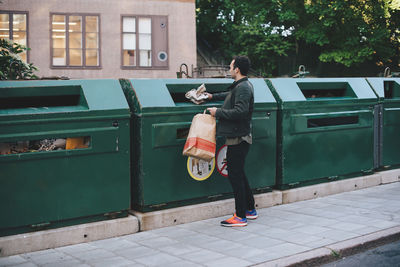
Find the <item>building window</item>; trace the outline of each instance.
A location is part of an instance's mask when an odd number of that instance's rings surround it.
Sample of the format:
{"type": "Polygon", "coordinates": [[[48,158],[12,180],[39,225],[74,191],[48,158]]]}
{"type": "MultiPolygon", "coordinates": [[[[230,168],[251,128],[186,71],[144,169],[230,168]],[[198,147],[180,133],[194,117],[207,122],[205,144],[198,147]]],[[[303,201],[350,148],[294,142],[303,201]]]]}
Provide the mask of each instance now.
{"type": "MultiPolygon", "coordinates": [[[[28,16],[26,12],[1,11],[0,12],[0,39],[7,39],[11,40],[16,43],[26,46],[28,46],[27,27],[27,20],[28,16]]],[[[19,54],[21,58],[25,61],[27,61],[27,52],[25,51],[19,54]]]]}
{"type": "Polygon", "coordinates": [[[168,66],[167,57],[167,29],[166,25],[167,20],[167,16],[122,16],[122,66],[125,68],[149,68],[166,67],[168,66]],[[159,59],[160,49],[163,50],[161,60],[159,59]],[[164,36],[161,39],[160,36],[164,36]]]}
{"type": "Polygon", "coordinates": [[[100,67],[99,24],[99,15],[67,14],[51,14],[51,25],[52,47],[52,66],[57,67],[76,67],[80,68],[85,67],[100,67]]]}

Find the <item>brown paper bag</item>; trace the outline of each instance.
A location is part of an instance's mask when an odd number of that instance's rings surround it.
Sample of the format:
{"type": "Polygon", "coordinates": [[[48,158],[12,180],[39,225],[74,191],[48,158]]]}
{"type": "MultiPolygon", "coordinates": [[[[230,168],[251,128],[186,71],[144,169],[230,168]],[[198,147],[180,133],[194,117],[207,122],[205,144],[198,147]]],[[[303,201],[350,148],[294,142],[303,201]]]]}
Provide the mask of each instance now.
{"type": "Polygon", "coordinates": [[[183,155],[188,156],[195,158],[204,160],[209,162],[215,157],[216,141],[216,122],[215,117],[205,113],[205,110],[204,113],[195,115],[193,119],[185,145],[183,151],[183,155]]]}

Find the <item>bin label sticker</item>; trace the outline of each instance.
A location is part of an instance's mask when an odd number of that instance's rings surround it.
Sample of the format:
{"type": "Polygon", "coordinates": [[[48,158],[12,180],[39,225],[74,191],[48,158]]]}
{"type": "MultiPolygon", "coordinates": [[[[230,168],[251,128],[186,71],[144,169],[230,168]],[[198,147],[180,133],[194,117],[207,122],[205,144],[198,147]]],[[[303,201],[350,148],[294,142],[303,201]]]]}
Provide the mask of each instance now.
{"type": "Polygon", "coordinates": [[[215,158],[213,158],[210,162],[204,161],[206,160],[197,159],[190,157],[188,157],[187,164],[187,168],[189,173],[192,178],[198,181],[203,181],[209,178],[213,172],[215,168],[215,158]]]}
{"type": "Polygon", "coordinates": [[[217,168],[218,172],[223,176],[226,177],[228,177],[228,170],[226,152],[227,154],[227,145],[223,145],[218,151],[216,156],[217,168]]]}

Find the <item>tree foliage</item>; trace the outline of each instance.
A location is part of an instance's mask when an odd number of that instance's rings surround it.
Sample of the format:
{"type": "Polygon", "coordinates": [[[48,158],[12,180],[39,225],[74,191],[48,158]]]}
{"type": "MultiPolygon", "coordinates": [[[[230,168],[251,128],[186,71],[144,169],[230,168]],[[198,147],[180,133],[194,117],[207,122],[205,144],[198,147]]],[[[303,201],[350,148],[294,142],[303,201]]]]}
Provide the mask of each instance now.
{"type": "Polygon", "coordinates": [[[29,64],[22,60],[19,54],[27,50],[28,48],[24,46],[6,39],[0,39],[0,80],[7,80],[30,79],[35,79],[39,78],[33,73],[38,69],[32,64],[29,64]]]}
{"type": "Polygon", "coordinates": [[[197,20],[198,38],[205,40],[215,49],[224,53],[228,59],[235,54],[247,54],[251,59],[254,67],[264,75],[274,71],[282,57],[303,54],[311,54],[316,55],[316,60],[349,67],[355,66],[368,62],[378,65],[385,65],[394,60],[398,61],[399,51],[399,13],[400,5],[399,0],[259,0],[240,1],[236,0],[197,0],[197,20]]]}

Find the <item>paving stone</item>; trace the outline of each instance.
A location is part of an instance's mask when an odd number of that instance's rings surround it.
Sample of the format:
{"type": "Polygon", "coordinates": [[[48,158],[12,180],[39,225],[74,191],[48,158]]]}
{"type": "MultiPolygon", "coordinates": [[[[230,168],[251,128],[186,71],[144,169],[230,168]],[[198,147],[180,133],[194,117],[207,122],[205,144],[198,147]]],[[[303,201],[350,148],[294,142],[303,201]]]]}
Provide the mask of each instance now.
{"type": "Polygon", "coordinates": [[[27,262],[27,259],[24,258],[19,255],[15,255],[17,256],[1,257],[0,258],[0,266],[5,266],[16,265],[21,264],[27,262]]]}
{"type": "Polygon", "coordinates": [[[171,245],[178,243],[178,241],[167,237],[155,237],[157,238],[153,238],[144,240],[137,241],[137,243],[151,248],[156,248],[164,246],[171,245]]]}
{"type": "Polygon", "coordinates": [[[231,267],[243,267],[251,265],[251,262],[241,259],[233,257],[226,257],[224,258],[215,260],[215,261],[205,263],[205,266],[212,267],[230,266],[231,267]]]}
{"type": "Polygon", "coordinates": [[[280,244],[284,243],[284,241],[267,237],[261,236],[255,239],[253,238],[246,239],[241,241],[240,243],[253,247],[263,249],[270,248],[280,244]]]}
{"type": "Polygon", "coordinates": [[[130,266],[141,266],[143,265],[136,263],[138,262],[128,260],[125,258],[118,256],[114,256],[116,257],[111,257],[104,259],[98,259],[89,261],[88,264],[90,264],[90,266],[97,267],[107,267],[111,266],[115,267],[130,266]]]}
{"type": "Polygon", "coordinates": [[[281,256],[280,254],[269,251],[268,252],[264,254],[260,254],[255,256],[248,260],[251,261],[253,263],[261,263],[280,258],[281,256]]]}
{"type": "Polygon", "coordinates": [[[249,228],[247,227],[242,227],[240,228],[244,230],[242,231],[238,231],[231,229],[227,227],[222,227],[225,228],[226,228],[231,231],[225,232],[224,230],[223,233],[220,233],[214,236],[221,239],[233,241],[240,241],[244,239],[254,238],[258,238],[259,235],[256,234],[249,231],[245,231],[249,228]]]}
{"type": "Polygon", "coordinates": [[[241,258],[249,261],[254,257],[263,254],[267,254],[269,250],[265,249],[260,249],[248,246],[240,246],[242,247],[234,248],[220,253],[222,253],[229,256],[241,258]]]}
{"type": "Polygon", "coordinates": [[[345,222],[341,222],[334,225],[331,225],[330,228],[341,230],[349,232],[353,232],[355,230],[360,229],[365,227],[365,225],[352,223],[345,222]]]}
{"type": "Polygon", "coordinates": [[[313,235],[302,233],[294,233],[290,235],[281,235],[283,236],[279,237],[279,240],[288,241],[286,242],[294,243],[300,245],[304,245],[311,242],[316,241],[321,239],[321,237],[318,237],[313,235]]]}
{"type": "Polygon", "coordinates": [[[135,259],[135,261],[146,266],[164,266],[162,265],[180,261],[181,259],[177,257],[166,254],[168,253],[159,252],[154,254],[142,257],[135,259]]]}
{"type": "Polygon", "coordinates": [[[320,236],[321,237],[330,239],[338,241],[345,240],[352,238],[354,238],[360,236],[359,234],[348,232],[340,230],[331,230],[316,234],[316,236],[320,236]]]}
{"type": "Polygon", "coordinates": [[[201,250],[201,248],[197,246],[194,246],[182,243],[177,243],[177,244],[166,246],[158,248],[158,250],[162,251],[171,255],[177,256],[188,253],[196,251],[201,250]]]}
{"type": "Polygon", "coordinates": [[[151,231],[143,231],[145,232],[141,232],[129,235],[126,235],[122,237],[120,238],[123,239],[133,242],[136,242],[140,240],[149,239],[158,237],[159,236],[151,231]]]}
{"type": "Polygon", "coordinates": [[[216,241],[215,241],[207,243],[203,243],[200,247],[211,250],[217,252],[223,253],[224,251],[232,249],[237,248],[243,247],[243,242],[234,242],[226,240],[218,240],[216,241]]]}
{"type": "Polygon", "coordinates": [[[269,251],[270,252],[275,253],[281,256],[282,257],[310,250],[311,248],[304,246],[288,243],[284,243],[284,244],[277,245],[270,248],[269,251]]]}
{"type": "Polygon", "coordinates": [[[203,264],[206,262],[211,261],[225,257],[225,255],[224,254],[212,251],[211,250],[201,249],[201,250],[184,254],[179,256],[179,257],[196,263],[203,264]]]}
{"type": "Polygon", "coordinates": [[[114,251],[115,254],[121,256],[130,260],[133,260],[140,257],[148,255],[153,255],[151,254],[157,253],[157,250],[150,248],[142,246],[138,246],[140,247],[129,248],[127,249],[114,251]]]}
{"type": "Polygon", "coordinates": [[[335,243],[338,241],[336,241],[331,239],[325,238],[323,238],[318,240],[310,242],[304,244],[304,246],[309,247],[315,249],[313,248],[318,248],[335,243]]]}
{"type": "Polygon", "coordinates": [[[116,256],[113,253],[103,249],[93,249],[95,250],[86,251],[72,254],[73,257],[76,258],[85,262],[88,261],[92,261],[94,260],[112,257],[116,256]]]}
{"type": "Polygon", "coordinates": [[[203,265],[197,264],[189,261],[181,260],[176,262],[166,264],[162,264],[162,267],[201,267],[205,265],[203,265]]]}
{"type": "Polygon", "coordinates": [[[110,239],[100,240],[92,242],[91,241],[91,245],[96,247],[99,248],[105,249],[109,251],[123,250],[124,249],[135,247],[139,246],[139,244],[125,240],[126,239],[116,238],[112,238],[110,239]]]}
{"type": "Polygon", "coordinates": [[[330,228],[318,226],[312,225],[307,225],[309,226],[304,226],[299,228],[293,229],[297,232],[313,235],[315,234],[324,232],[330,230],[330,228]]]}
{"type": "Polygon", "coordinates": [[[44,265],[39,265],[42,267],[69,267],[74,266],[74,267],[78,266],[81,267],[86,266],[90,266],[77,259],[71,259],[69,260],[65,260],[65,261],[49,263],[44,265]]]}
{"type": "Polygon", "coordinates": [[[79,244],[62,247],[56,248],[55,250],[63,252],[68,254],[72,254],[74,253],[88,251],[96,249],[96,247],[91,245],[90,243],[81,243],[83,244],[79,244]]]}
{"type": "Polygon", "coordinates": [[[34,263],[39,265],[43,265],[51,263],[55,263],[73,259],[70,255],[65,254],[65,253],[54,250],[46,250],[46,253],[30,253],[22,255],[24,258],[34,263]]]}
{"type": "Polygon", "coordinates": [[[214,237],[203,234],[196,234],[198,235],[193,235],[186,237],[182,237],[176,238],[176,239],[185,243],[197,246],[204,244],[210,243],[211,242],[221,240],[218,238],[214,237]]]}
{"type": "Polygon", "coordinates": [[[31,262],[27,262],[20,264],[16,265],[12,265],[12,266],[19,267],[37,267],[40,265],[37,265],[31,262]]]}

